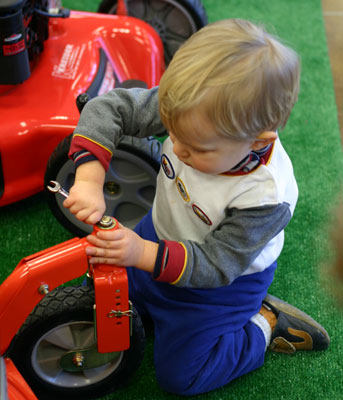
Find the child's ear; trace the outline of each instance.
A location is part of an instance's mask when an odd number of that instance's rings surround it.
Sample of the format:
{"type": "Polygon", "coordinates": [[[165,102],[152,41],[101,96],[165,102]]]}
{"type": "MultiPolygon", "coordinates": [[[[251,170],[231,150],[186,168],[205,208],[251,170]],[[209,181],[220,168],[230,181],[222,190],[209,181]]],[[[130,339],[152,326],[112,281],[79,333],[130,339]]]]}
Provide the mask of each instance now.
{"type": "Polygon", "coordinates": [[[253,143],[251,148],[256,151],[261,149],[274,142],[278,137],[277,133],[274,131],[265,131],[260,134],[253,143]]]}

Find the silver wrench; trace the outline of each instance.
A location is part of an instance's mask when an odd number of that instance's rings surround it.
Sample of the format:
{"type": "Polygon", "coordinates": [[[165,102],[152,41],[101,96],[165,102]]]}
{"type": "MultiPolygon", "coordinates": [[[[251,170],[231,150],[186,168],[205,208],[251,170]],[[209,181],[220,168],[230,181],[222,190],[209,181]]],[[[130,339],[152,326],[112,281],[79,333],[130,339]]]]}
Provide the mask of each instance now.
{"type": "Polygon", "coordinates": [[[53,193],[59,193],[65,197],[66,198],[68,198],[69,194],[65,189],[63,189],[61,185],[56,181],[51,180],[50,183],[50,184],[54,186],[51,186],[47,185],[47,189],[53,193]]]}

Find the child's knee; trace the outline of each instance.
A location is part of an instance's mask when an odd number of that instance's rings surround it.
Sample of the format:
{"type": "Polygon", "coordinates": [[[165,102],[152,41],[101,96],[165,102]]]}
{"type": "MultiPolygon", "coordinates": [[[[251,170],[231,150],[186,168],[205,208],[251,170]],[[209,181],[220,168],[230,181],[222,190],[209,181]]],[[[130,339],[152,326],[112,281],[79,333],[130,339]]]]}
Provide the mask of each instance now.
{"type": "Polygon", "coordinates": [[[166,359],[162,362],[156,364],[156,378],[160,387],[166,391],[177,395],[190,396],[196,395],[213,390],[228,382],[226,380],[222,382],[220,380],[212,379],[211,374],[206,373],[207,367],[200,362],[195,365],[186,360],[181,360],[178,364],[172,356],[170,359],[166,359]]]}
{"type": "Polygon", "coordinates": [[[263,364],[264,357],[265,343],[262,332],[254,324],[249,324],[249,327],[245,327],[244,334],[235,332],[231,334],[223,335],[212,348],[208,343],[207,346],[198,346],[178,348],[174,347],[174,351],[167,352],[162,349],[159,351],[155,348],[155,357],[156,377],[159,384],[162,388],[168,392],[180,395],[188,396],[195,395],[211,391],[227,384],[231,381],[259,367],[263,364]],[[247,332],[252,333],[247,336],[247,332]]]}
{"type": "Polygon", "coordinates": [[[166,360],[164,365],[156,368],[156,376],[159,386],[167,392],[179,395],[192,395],[198,393],[193,393],[192,388],[192,382],[194,378],[184,373],[184,370],[178,369],[173,366],[168,365],[168,360],[166,360]]]}

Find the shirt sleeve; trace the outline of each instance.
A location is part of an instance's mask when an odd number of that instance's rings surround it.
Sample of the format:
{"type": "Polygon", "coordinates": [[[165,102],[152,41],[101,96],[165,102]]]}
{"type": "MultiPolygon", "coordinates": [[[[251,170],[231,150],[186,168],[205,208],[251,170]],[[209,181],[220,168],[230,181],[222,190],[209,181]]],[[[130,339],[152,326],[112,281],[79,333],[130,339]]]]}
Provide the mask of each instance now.
{"type": "Polygon", "coordinates": [[[291,219],[291,212],[288,203],[245,209],[226,209],[227,215],[218,228],[206,236],[203,244],[192,241],[185,241],[181,243],[160,240],[159,249],[159,254],[157,258],[153,275],[154,279],[174,284],[181,287],[198,288],[213,288],[228,285],[248,269],[267,244],[271,240],[283,230],[291,219]]]}
{"type": "Polygon", "coordinates": [[[141,138],[152,136],[164,136],[166,132],[159,115],[158,106],[158,86],[151,89],[134,88],[130,89],[118,88],[91,100],[86,104],[80,116],[78,124],[74,132],[69,155],[74,160],[77,165],[94,159],[98,159],[107,171],[109,163],[117,145],[123,135],[133,136],[141,138]]]}

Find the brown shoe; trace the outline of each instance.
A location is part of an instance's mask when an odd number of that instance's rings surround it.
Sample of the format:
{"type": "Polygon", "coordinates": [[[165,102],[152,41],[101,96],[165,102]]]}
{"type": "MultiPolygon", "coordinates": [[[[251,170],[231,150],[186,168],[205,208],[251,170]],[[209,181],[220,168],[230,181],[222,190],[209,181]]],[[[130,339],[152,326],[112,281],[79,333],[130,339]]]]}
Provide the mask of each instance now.
{"type": "Polygon", "coordinates": [[[269,349],[276,352],[280,352],[290,354],[294,353],[298,350],[325,350],[329,347],[330,340],[329,336],[325,329],[312,318],[308,315],[295,307],[275,297],[268,294],[264,300],[262,310],[259,312],[269,321],[271,314],[268,315],[268,311],[274,313],[277,319],[276,323],[271,319],[272,334],[269,349]]]}

